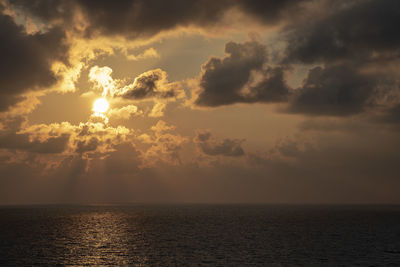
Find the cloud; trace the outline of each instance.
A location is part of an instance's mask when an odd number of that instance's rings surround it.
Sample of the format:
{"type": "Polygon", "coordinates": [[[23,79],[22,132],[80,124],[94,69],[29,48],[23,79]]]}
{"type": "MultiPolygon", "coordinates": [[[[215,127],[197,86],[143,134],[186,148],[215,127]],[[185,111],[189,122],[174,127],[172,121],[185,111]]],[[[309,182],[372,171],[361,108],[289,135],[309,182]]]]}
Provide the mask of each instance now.
{"type": "Polygon", "coordinates": [[[121,126],[114,127],[108,126],[102,123],[95,123],[91,122],[81,123],[78,125],[74,125],[67,122],[62,123],[40,124],[30,125],[19,130],[17,134],[22,134],[31,140],[38,140],[33,142],[48,143],[50,139],[54,142],[47,145],[50,146],[56,144],[56,140],[60,139],[66,141],[63,146],[64,150],[53,152],[56,153],[62,153],[66,156],[68,155],[73,156],[77,153],[85,158],[91,154],[105,155],[114,150],[114,147],[132,138],[130,130],[125,127],[121,126]]]}
{"type": "Polygon", "coordinates": [[[287,37],[286,62],[295,63],[317,63],[324,64],[323,68],[317,67],[310,70],[302,88],[298,92],[290,108],[292,111],[310,114],[345,115],[360,113],[372,108],[391,107],[393,103],[381,101],[377,99],[383,95],[391,95],[398,90],[398,70],[389,69],[385,72],[381,70],[391,64],[395,64],[400,51],[398,47],[400,39],[396,33],[396,25],[400,22],[398,14],[399,5],[398,1],[356,1],[348,5],[337,5],[331,12],[319,19],[311,20],[307,23],[290,26],[287,37]]]}
{"type": "Polygon", "coordinates": [[[167,125],[167,123],[165,121],[161,120],[159,120],[155,125],[151,127],[151,130],[155,132],[156,134],[160,134],[164,132],[170,131],[175,129],[175,126],[171,125],[167,125]]]}
{"type": "Polygon", "coordinates": [[[110,109],[107,113],[107,116],[111,118],[120,119],[128,119],[132,116],[142,115],[144,113],[141,111],[139,111],[137,106],[133,105],[129,105],[119,108],[110,109]]]}
{"type": "Polygon", "coordinates": [[[44,90],[55,84],[60,78],[53,73],[52,66],[56,61],[65,62],[68,48],[64,41],[65,35],[63,30],[59,28],[53,28],[43,33],[38,32],[33,34],[27,34],[24,28],[16,24],[13,18],[7,15],[0,13],[0,39],[2,40],[0,44],[0,57],[2,61],[0,65],[0,112],[8,110],[12,106],[26,98],[25,94],[30,91],[37,90],[44,90]]]}
{"type": "Polygon", "coordinates": [[[83,152],[95,151],[97,148],[99,144],[99,140],[95,137],[91,137],[90,139],[76,141],[76,149],[75,151],[80,154],[85,153],[83,152]]]}
{"type": "Polygon", "coordinates": [[[111,78],[112,70],[112,69],[106,66],[102,67],[94,66],[90,69],[88,76],[90,82],[94,83],[96,89],[98,89],[102,90],[102,96],[104,97],[109,95],[113,95],[115,92],[116,83],[112,77],[111,78]]]}
{"type": "Polygon", "coordinates": [[[143,52],[137,55],[135,55],[127,54],[126,57],[128,60],[137,61],[142,59],[155,58],[159,58],[160,56],[157,51],[153,48],[148,48],[143,52]]]}
{"type": "Polygon", "coordinates": [[[297,160],[300,158],[307,157],[307,155],[315,152],[316,148],[316,141],[309,137],[305,135],[306,136],[299,134],[295,137],[287,137],[277,140],[273,148],[269,151],[269,158],[278,161],[285,161],[289,159],[292,160],[297,160]]]}
{"type": "Polygon", "coordinates": [[[160,120],[155,125],[151,127],[152,133],[148,134],[143,134],[138,136],[138,140],[145,144],[150,145],[150,147],[143,151],[143,157],[144,161],[143,166],[147,167],[154,166],[161,162],[174,165],[181,165],[181,158],[179,153],[182,148],[182,145],[189,140],[185,137],[178,134],[169,133],[176,128],[171,125],[167,125],[164,121],[160,120]]]}
{"type": "Polygon", "coordinates": [[[28,134],[8,133],[0,133],[0,148],[11,150],[17,150],[35,153],[47,154],[56,153],[60,153],[64,152],[67,146],[69,139],[69,135],[65,134],[55,137],[49,137],[45,140],[42,141],[38,140],[30,140],[29,136],[28,134]]]}
{"type": "Polygon", "coordinates": [[[328,62],[319,66],[311,66],[301,86],[295,89],[288,86],[286,77],[293,66],[280,65],[268,66],[268,60],[266,46],[254,40],[243,43],[230,42],[226,44],[225,51],[228,55],[223,58],[212,57],[203,65],[201,74],[198,80],[198,89],[195,82],[191,83],[194,88],[192,101],[195,106],[201,106],[214,107],[239,103],[285,103],[286,107],[280,109],[284,112],[316,116],[346,116],[364,113],[368,111],[385,107],[390,108],[399,103],[399,81],[396,77],[396,72],[390,71],[383,73],[380,65],[376,66],[357,61],[353,62],[328,62]]]}
{"type": "MultiPolygon", "coordinates": [[[[102,92],[102,97],[112,97],[121,100],[130,100],[138,102],[143,101],[153,101],[154,105],[151,111],[147,113],[148,116],[153,117],[159,117],[163,116],[168,102],[175,101],[178,99],[185,97],[185,93],[180,82],[169,82],[167,78],[167,73],[160,69],[150,70],[141,74],[134,79],[132,83],[125,79],[126,80],[113,79],[111,75],[112,73],[112,69],[106,66],[103,67],[95,66],[90,69],[88,76],[90,81],[95,85],[94,89],[102,92]]],[[[106,116],[123,119],[127,119],[132,115],[138,115],[143,114],[143,111],[138,111],[138,107],[135,105],[128,105],[119,109],[115,108],[110,110],[105,114],[100,114],[104,120],[108,121],[106,116]]],[[[102,118],[93,118],[98,120],[102,118]]]]}
{"type": "Polygon", "coordinates": [[[89,76],[89,81],[95,84],[95,89],[101,89],[103,96],[119,97],[124,99],[137,100],[154,100],[158,99],[173,100],[184,97],[185,94],[180,83],[176,82],[170,83],[167,78],[167,73],[160,69],[149,70],[136,77],[132,83],[128,84],[126,80],[113,79],[111,76],[112,72],[112,69],[106,66],[102,67],[95,66],[90,69],[89,76]]]}
{"type": "Polygon", "coordinates": [[[79,158],[90,161],[103,159],[108,157],[117,149],[121,149],[121,145],[129,143],[129,145],[134,147],[138,155],[136,168],[142,168],[153,167],[159,163],[177,165],[181,164],[180,152],[183,144],[187,143],[188,139],[180,134],[174,134],[175,127],[160,120],[152,127],[148,133],[143,133],[139,135],[135,135],[133,129],[129,129],[123,126],[112,127],[103,123],[89,122],[74,125],[68,122],[47,124],[38,124],[28,125],[26,121],[22,118],[8,121],[2,128],[0,132],[0,156],[6,153],[12,162],[23,162],[30,157],[34,159],[32,164],[43,164],[45,169],[54,168],[60,168],[64,161],[70,159],[79,158]]]}
{"type": "Polygon", "coordinates": [[[271,1],[264,1],[260,0],[252,1],[241,0],[237,1],[238,7],[241,11],[250,16],[254,17],[266,25],[271,24],[276,24],[276,23],[289,18],[292,18],[303,11],[303,5],[309,1],[300,0],[300,1],[293,0],[271,1]]]}
{"type": "Polygon", "coordinates": [[[225,52],[227,56],[223,58],[211,57],[202,67],[202,72],[199,78],[199,88],[196,93],[197,97],[194,103],[200,106],[218,106],[239,103],[274,102],[281,102],[287,100],[289,93],[289,89],[284,80],[283,68],[266,66],[268,59],[266,46],[254,40],[243,43],[228,42],[225,46],[225,52]]]}
{"type": "Polygon", "coordinates": [[[358,60],[363,61],[376,60],[377,57],[383,57],[399,55],[399,51],[400,38],[398,34],[396,25],[400,24],[400,18],[398,10],[400,9],[400,3],[395,0],[379,1],[381,0],[373,0],[369,1],[350,1],[346,5],[342,4],[330,6],[331,11],[326,16],[314,19],[310,17],[306,23],[291,25],[287,32],[287,40],[288,46],[286,50],[287,60],[291,62],[297,61],[305,63],[341,61],[345,60],[350,61],[358,60]]]}
{"type": "Polygon", "coordinates": [[[20,116],[16,117],[3,120],[3,127],[0,131],[0,148],[9,150],[10,151],[20,151],[43,154],[55,154],[64,152],[66,150],[68,142],[69,142],[70,134],[65,132],[58,134],[52,134],[45,137],[39,138],[32,136],[28,132],[21,131],[21,127],[23,127],[26,123],[26,119],[20,116]]]}
{"type": "Polygon", "coordinates": [[[162,32],[184,27],[192,27],[209,28],[217,25],[228,26],[226,14],[233,10],[239,11],[261,23],[269,25],[278,23],[287,17],[293,16],[301,7],[302,1],[287,0],[281,1],[269,1],[223,0],[219,1],[199,0],[188,2],[176,0],[171,0],[167,2],[160,0],[125,0],[112,3],[106,0],[92,1],[78,0],[44,1],[10,0],[12,6],[24,11],[47,24],[61,25],[83,31],[88,38],[98,34],[111,36],[122,35],[132,38],[146,38],[162,32]],[[78,13],[80,19],[84,21],[80,27],[74,24],[78,21],[78,13]]]}
{"type": "Polygon", "coordinates": [[[154,98],[167,99],[171,98],[173,99],[182,97],[184,93],[179,83],[169,83],[168,81],[166,72],[160,69],[155,69],[143,73],[136,77],[133,83],[123,87],[116,91],[115,96],[122,97],[128,99],[133,99],[138,100],[150,98],[154,98]]]}
{"type": "Polygon", "coordinates": [[[164,115],[164,111],[166,107],[166,104],[161,102],[156,102],[151,111],[148,115],[150,117],[162,117],[164,115]]]}
{"type": "Polygon", "coordinates": [[[326,66],[325,68],[317,67],[310,69],[302,87],[295,90],[294,96],[289,105],[289,112],[301,113],[311,115],[332,115],[341,116],[354,114],[363,112],[369,105],[369,101],[373,94],[378,83],[378,79],[375,75],[359,73],[358,69],[349,67],[346,65],[340,65],[336,66],[326,66]]]}
{"type": "Polygon", "coordinates": [[[244,140],[235,139],[231,139],[227,138],[219,142],[214,139],[209,131],[198,131],[193,141],[193,142],[197,144],[202,153],[211,156],[218,156],[239,157],[245,154],[243,149],[241,145],[244,141],[244,140]]]}
{"type": "Polygon", "coordinates": [[[327,5],[326,10],[321,11],[322,15],[314,18],[307,14],[308,18],[301,23],[292,23],[282,34],[286,40],[287,45],[283,62],[291,64],[318,64],[323,67],[315,67],[310,70],[302,87],[298,89],[295,99],[290,105],[289,110],[297,113],[343,116],[362,113],[373,110],[380,113],[382,109],[391,109],[399,103],[398,93],[399,87],[398,70],[397,66],[400,53],[399,45],[400,41],[396,26],[400,21],[399,11],[400,3],[396,1],[386,1],[373,0],[369,1],[352,1],[348,3],[340,2],[327,5]]]}
{"type": "MultiPolygon", "coordinates": [[[[265,46],[254,39],[243,44],[231,42],[226,44],[225,51],[227,56],[223,58],[212,57],[203,65],[197,88],[193,92],[195,105],[214,107],[239,103],[286,103],[287,107],[280,109],[285,112],[308,115],[337,116],[349,116],[381,109],[392,110],[398,104],[392,96],[399,89],[398,68],[394,67],[387,69],[388,63],[392,66],[398,65],[398,44],[400,40],[395,32],[398,18],[397,10],[399,4],[395,1],[356,1],[331,3],[323,1],[319,3],[302,5],[303,18],[299,17],[287,18],[288,27],[279,30],[279,36],[287,42],[280,64],[268,66],[269,62],[265,46]],[[291,69],[309,63],[310,69],[301,86],[297,88],[290,88],[286,81],[291,69]]],[[[281,5],[295,6],[289,1],[281,5]]],[[[261,3],[250,3],[251,8],[261,3]]]]}

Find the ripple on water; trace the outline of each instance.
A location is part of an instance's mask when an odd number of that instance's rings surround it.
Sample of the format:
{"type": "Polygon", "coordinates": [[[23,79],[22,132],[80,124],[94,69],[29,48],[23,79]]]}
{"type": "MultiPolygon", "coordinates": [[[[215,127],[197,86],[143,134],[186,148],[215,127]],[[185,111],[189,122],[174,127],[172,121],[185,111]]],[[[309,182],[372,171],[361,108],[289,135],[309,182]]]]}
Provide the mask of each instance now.
{"type": "Polygon", "coordinates": [[[378,206],[365,207],[305,206],[239,205],[183,205],[179,206],[134,206],[112,207],[108,206],[78,207],[55,206],[19,207],[5,207],[0,209],[0,265],[119,265],[142,266],[190,265],[213,266],[226,266],[305,265],[309,266],[370,265],[400,264],[400,208],[395,206],[388,207],[378,206]]]}

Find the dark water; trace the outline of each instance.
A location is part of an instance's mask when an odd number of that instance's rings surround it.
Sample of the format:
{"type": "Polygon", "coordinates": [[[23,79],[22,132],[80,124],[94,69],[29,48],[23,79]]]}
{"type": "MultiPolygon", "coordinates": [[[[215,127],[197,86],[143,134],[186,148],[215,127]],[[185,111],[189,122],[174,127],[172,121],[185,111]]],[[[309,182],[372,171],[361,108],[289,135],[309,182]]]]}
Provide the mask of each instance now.
{"type": "Polygon", "coordinates": [[[66,206],[0,207],[0,265],[22,266],[27,265],[97,265],[162,266],[387,266],[400,266],[400,206],[292,206],[242,205],[194,205],[156,206],[92,206],[88,207],[66,206]]]}

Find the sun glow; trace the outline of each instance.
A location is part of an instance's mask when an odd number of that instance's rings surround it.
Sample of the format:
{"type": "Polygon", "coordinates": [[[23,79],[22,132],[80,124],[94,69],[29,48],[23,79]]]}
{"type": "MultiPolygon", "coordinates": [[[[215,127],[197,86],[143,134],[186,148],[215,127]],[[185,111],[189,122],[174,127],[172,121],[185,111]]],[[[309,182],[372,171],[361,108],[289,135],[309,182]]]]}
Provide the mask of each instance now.
{"type": "Polygon", "coordinates": [[[98,100],[97,98],[93,104],[93,106],[92,110],[97,113],[104,113],[109,109],[109,105],[108,101],[104,98],[99,98],[98,100]]]}
{"type": "Polygon", "coordinates": [[[114,93],[115,87],[115,83],[112,77],[111,78],[112,69],[106,66],[104,67],[93,66],[95,67],[92,67],[89,73],[89,80],[95,84],[96,88],[102,89],[102,96],[105,97],[108,95],[113,95],[114,93]]]}

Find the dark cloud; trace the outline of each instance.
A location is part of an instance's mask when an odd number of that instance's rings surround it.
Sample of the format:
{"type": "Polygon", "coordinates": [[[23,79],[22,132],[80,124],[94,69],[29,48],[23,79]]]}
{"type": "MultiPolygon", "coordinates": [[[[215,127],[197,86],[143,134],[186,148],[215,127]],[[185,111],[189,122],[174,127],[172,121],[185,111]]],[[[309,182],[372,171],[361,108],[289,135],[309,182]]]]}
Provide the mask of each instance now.
{"type": "Polygon", "coordinates": [[[42,142],[36,140],[32,142],[29,143],[28,147],[28,151],[38,153],[62,153],[65,149],[67,145],[69,139],[69,135],[67,134],[62,134],[61,136],[55,137],[50,137],[46,140],[42,142]]]}
{"type": "Polygon", "coordinates": [[[393,0],[382,1],[376,0],[368,1],[349,1],[346,5],[342,2],[328,5],[330,9],[326,14],[314,19],[310,17],[306,23],[293,24],[285,31],[287,43],[285,63],[292,63],[321,64],[326,67],[317,67],[310,70],[303,85],[297,92],[289,108],[292,112],[314,115],[334,115],[338,116],[356,114],[371,108],[382,108],[382,106],[392,106],[393,103],[374,103],[375,99],[384,94],[390,95],[397,90],[396,82],[398,71],[381,72],[389,64],[395,64],[400,54],[400,36],[396,25],[400,24],[400,2],[393,0]]]}
{"type": "Polygon", "coordinates": [[[183,92],[179,84],[177,83],[168,83],[167,76],[166,72],[160,69],[154,69],[141,74],[137,77],[135,79],[133,83],[120,89],[116,94],[116,96],[131,99],[161,98],[175,98],[180,96],[183,92]]]}
{"type": "Polygon", "coordinates": [[[333,11],[327,16],[322,17],[322,19],[310,19],[307,23],[299,25],[292,25],[287,34],[287,61],[292,62],[300,62],[307,63],[357,59],[362,61],[376,58],[380,54],[399,55],[400,36],[397,27],[400,23],[400,2],[395,0],[371,0],[369,1],[352,1],[356,3],[346,5],[333,11]]]}
{"type": "Polygon", "coordinates": [[[195,104],[202,106],[218,106],[239,103],[272,102],[286,101],[290,90],[284,81],[283,69],[280,67],[266,67],[265,65],[268,61],[266,46],[256,41],[249,41],[244,43],[240,43],[230,42],[226,44],[225,49],[227,56],[223,58],[212,57],[202,66],[203,72],[200,78],[200,90],[197,98],[195,104]]]}
{"type": "Polygon", "coordinates": [[[65,60],[67,48],[63,43],[64,33],[58,28],[54,28],[45,33],[27,34],[22,26],[16,25],[13,19],[9,15],[0,14],[0,50],[0,56],[1,60],[0,69],[0,111],[5,111],[12,105],[25,99],[20,95],[30,90],[36,90],[45,88],[50,86],[56,82],[58,78],[51,70],[51,63],[57,60],[65,60]]]}
{"type": "Polygon", "coordinates": [[[286,112],[313,115],[347,116],[361,113],[376,106],[376,98],[391,94],[392,90],[397,90],[395,79],[390,73],[383,73],[372,69],[368,69],[366,65],[359,61],[351,62],[328,63],[310,69],[301,87],[295,90],[290,88],[285,81],[285,73],[286,67],[280,66],[271,67],[267,65],[268,59],[265,45],[255,41],[251,41],[241,44],[231,42],[227,44],[225,50],[228,55],[224,58],[211,57],[203,66],[203,71],[199,80],[200,87],[197,92],[196,105],[201,106],[214,106],[228,105],[236,103],[255,103],[259,102],[268,103],[284,102],[288,104],[286,112]]]}
{"type": "Polygon", "coordinates": [[[89,1],[83,0],[77,2],[90,22],[90,25],[87,31],[91,33],[98,31],[110,35],[121,33],[135,37],[155,34],[163,30],[167,30],[179,26],[184,26],[192,24],[202,26],[211,25],[221,18],[226,6],[231,1],[216,1],[204,0],[192,2],[184,1],[162,1],[158,0],[142,1],[119,1],[115,2],[105,1],[89,1]]]}
{"type": "Polygon", "coordinates": [[[11,132],[12,133],[0,133],[0,148],[8,149],[12,151],[15,150],[26,151],[28,152],[45,154],[50,153],[62,153],[66,148],[67,144],[69,140],[69,134],[63,134],[59,136],[50,137],[43,141],[37,140],[30,140],[29,134],[19,134],[11,132]]]}
{"type": "MultiPolygon", "coordinates": [[[[382,72],[382,68],[389,62],[394,65],[400,53],[399,45],[400,41],[396,26],[400,21],[400,3],[396,1],[372,1],[324,2],[314,3],[319,10],[319,16],[313,17],[312,9],[300,9],[305,19],[294,18],[288,20],[289,26],[280,33],[286,38],[287,46],[281,66],[269,67],[265,46],[254,41],[242,44],[230,43],[226,46],[227,58],[212,58],[204,64],[200,82],[200,88],[195,104],[202,106],[217,106],[238,103],[273,102],[288,102],[287,111],[300,114],[317,115],[345,116],[362,113],[367,110],[377,108],[381,105],[393,106],[393,101],[386,103],[376,101],[382,94],[391,95],[397,88],[396,83],[398,71],[382,72]],[[301,87],[291,90],[285,83],[285,70],[288,65],[300,64],[317,64],[321,66],[311,68],[301,87]]],[[[281,4],[293,7],[288,1],[281,4]]],[[[250,2],[250,7],[257,6],[250,2]]]]}
{"type": "Polygon", "coordinates": [[[240,9],[245,13],[258,19],[262,22],[268,24],[273,24],[281,20],[281,19],[290,17],[296,14],[301,13],[302,9],[302,4],[309,1],[299,0],[283,0],[279,1],[269,0],[270,1],[262,0],[255,0],[251,1],[245,0],[241,0],[237,2],[239,10],[240,9]]]}
{"type": "Polygon", "coordinates": [[[84,153],[85,152],[95,151],[97,148],[99,144],[99,140],[97,138],[93,137],[92,138],[85,140],[81,140],[77,141],[76,148],[76,152],[80,154],[84,153]]]}
{"type": "Polygon", "coordinates": [[[198,142],[205,142],[211,138],[211,133],[207,131],[203,132],[198,132],[195,138],[198,142]]]}
{"type": "Polygon", "coordinates": [[[289,105],[289,112],[302,113],[312,115],[335,115],[339,116],[355,114],[364,111],[371,97],[378,82],[378,78],[372,75],[358,73],[357,69],[349,67],[345,65],[331,66],[323,68],[317,67],[310,70],[306,78],[302,87],[296,90],[295,94],[289,105]]]}
{"type": "Polygon", "coordinates": [[[8,2],[14,7],[30,14],[34,16],[43,20],[48,24],[53,21],[58,20],[58,21],[62,20],[66,22],[72,22],[73,15],[74,11],[74,1],[66,0],[60,0],[56,1],[50,0],[9,0],[8,2]]]}
{"type": "Polygon", "coordinates": [[[222,156],[239,157],[245,154],[243,149],[241,145],[244,140],[234,139],[225,139],[219,142],[215,140],[212,136],[210,132],[205,131],[203,132],[198,132],[196,136],[193,141],[195,142],[203,153],[210,156],[217,156],[221,155],[222,156]]]}
{"type": "Polygon", "coordinates": [[[382,1],[378,0],[368,1],[350,1],[346,3],[340,2],[328,5],[330,9],[326,14],[315,19],[310,17],[306,23],[292,24],[285,33],[287,38],[287,43],[285,63],[323,64],[323,68],[317,67],[310,70],[304,84],[298,91],[289,107],[292,112],[303,113],[314,115],[348,115],[360,113],[368,109],[384,109],[393,106],[393,99],[387,102],[375,100],[383,95],[388,99],[399,89],[396,80],[398,80],[398,70],[381,71],[389,65],[395,65],[400,55],[400,37],[397,26],[400,22],[400,2],[393,0],[382,1]]]}
{"type": "Polygon", "coordinates": [[[109,35],[124,35],[130,37],[141,37],[153,35],[165,30],[169,30],[179,26],[190,26],[209,27],[218,24],[223,18],[226,12],[235,8],[256,19],[263,23],[274,24],[289,16],[297,13],[301,3],[307,1],[289,0],[279,1],[271,0],[267,1],[263,0],[248,1],[244,0],[222,0],[218,1],[208,0],[185,1],[179,0],[125,0],[115,1],[101,0],[97,1],[83,0],[62,0],[58,1],[44,0],[10,0],[12,5],[48,23],[64,23],[66,27],[72,25],[74,14],[79,10],[89,24],[85,30],[88,36],[99,33],[109,35]]]}
{"type": "Polygon", "coordinates": [[[237,103],[276,102],[288,102],[288,112],[312,115],[324,115],[343,116],[361,113],[371,105],[377,87],[385,83],[387,76],[361,72],[359,64],[328,64],[324,67],[315,67],[310,70],[301,87],[296,90],[291,89],[285,82],[284,67],[270,67],[266,66],[268,59],[265,46],[256,41],[251,41],[241,44],[231,42],[226,45],[226,52],[228,56],[224,58],[211,58],[203,66],[203,72],[200,78],[200,88],[195,104],[202,106],[217,106],[237,103]]]}
{"type": "Polygon", "coordinates": [[[253,16],[265,23],[272,24],[277,22],[290,10],[294,10],[302,1],[287,0],[283,1],[278,1],[272,0],[268,1],[262,0],[249,1],[243,0],[222,0],[218,1],[206,0],[187,1],[177,0],[168,1],[156,0],[140,0],[111,2],[109,1],[99,1],[81,0],[76,3],[82,8],[90,23],[89,32],[101,31],[102,33],[109,34],[122,33],[135,36],[154,34],[163,30],[167,30],[180,26],[189,26],[194,25],[202,27],[212,26],[220,22],[226,12],[233,8],[236,8],[251,16],[253,16]]]}
{"type": "Polygon", "coordinates": [[[282,155],[288,157],[294,157],[299,156],[300,152],[301,154],[302,152],[299,147],[299,145],[296,141],[288,139],[280,142],[275,146],[275,149],[282,155]]]}
{"type": "Polygon", "coordinates": [[[85,31],[89,35],[99,33],[107,35],[113,35],[122,34],[126,36],[135,37],[147,36],[155,34],[163,30],[167,30],[177,26],[194,25],[211,25],[220,20],[226,9],[233,5],[235,1],[224,0],[220,1],[202,0],[192,2],[176,0],[171,1],[151,0],[129,0],[111,1],[103,0],[97,1],[75,0],[63,0],[59,1],[37,0],[30,1],[22,0],[11,0],[10,2],[15,6],[43,20],[48,23],[59,23],[61,19],[66,26],[71,23],[75,12],[79,10],[89,24],[85,31]]]}
{"type": "Polygon", "coordinates": [[[70,136],[69,134],[51,135],[47,136],[44,140],[39,140],[31,137],[29,133],[19,133],[22,125],[26,123],[26,119],[22,117],[12,117],[14,118],[3,119],[4,128],[0,132],[0,148],[5,149],[12,151],[24,151],[28,152],[44,154],[53,153],[62,153],[67,147],[70,136]]]}

